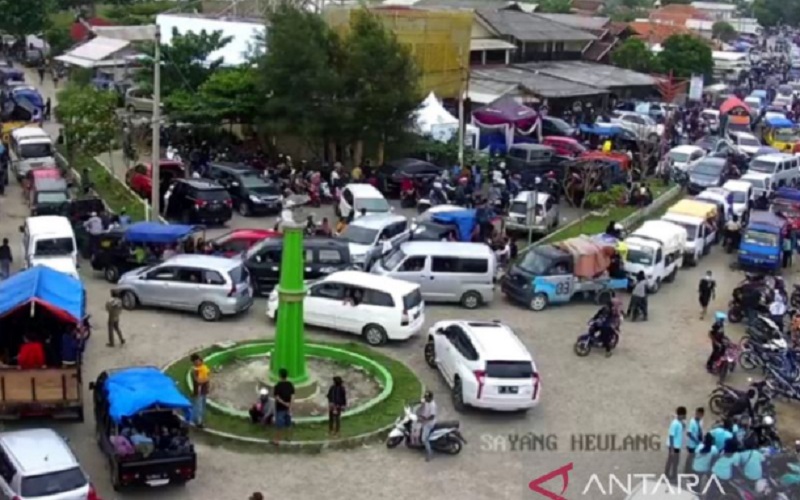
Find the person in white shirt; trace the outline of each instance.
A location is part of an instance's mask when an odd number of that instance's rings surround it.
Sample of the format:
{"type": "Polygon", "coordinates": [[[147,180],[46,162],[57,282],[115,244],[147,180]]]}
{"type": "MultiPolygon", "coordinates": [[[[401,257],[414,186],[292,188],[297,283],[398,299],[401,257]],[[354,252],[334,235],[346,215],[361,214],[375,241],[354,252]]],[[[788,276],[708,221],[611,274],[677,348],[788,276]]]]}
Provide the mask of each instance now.
{"type": "Polygon", "coordinates": [[[784,328],[784,318],[786,311],[786,305],[783,301],[782,297],[778,294],[776,294],[775,298],[769,307],[770,316],[775,323],[782,332],[784,328]]]}
{"type": "Polygon", "coordinates": [[[96,212],[92,212],[87,220],[83,224],[84,229],[91,235],[95,236],[100,235],[103,231],[103,222],[96,212]]]}
{"type": "Polygon", "coordinates": [[[422,427],[421,434],[421,439],[426,451],[426,461],[430,461],[433,455],[432,448],[429,439],[431,433],[436,423],[437,411],[437,407],[436,403],[433,399],[433,395],[431,391],[426,391],[424,397],[423,401],[417,412],[417,416],[422,427]]]}

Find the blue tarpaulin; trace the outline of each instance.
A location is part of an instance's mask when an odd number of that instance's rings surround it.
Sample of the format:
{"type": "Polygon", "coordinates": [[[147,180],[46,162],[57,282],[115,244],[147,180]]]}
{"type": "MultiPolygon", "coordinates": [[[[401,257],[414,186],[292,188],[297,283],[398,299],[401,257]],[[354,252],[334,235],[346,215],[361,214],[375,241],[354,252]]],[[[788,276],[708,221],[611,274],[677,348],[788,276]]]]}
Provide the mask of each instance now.
{"type": "Polygon", "coordinates": [[[765,120],[766,125],[773,128],[786,128],[790,129],[794,128],[795,124],[790,120],[784,117],[772,117],[765,120]]]}
{"type": "Polygon", "coordinates": [[[432,220],[441,224],[454,224],[458,229],[459,237],[460,241],[466,242],[470,242],[473,230],[477,224],[476,210],[472,209],[464,209],[466,210],[451,211],[433,214],[432,220]]]}
{"type": "Polygon", "coordinates": [[[784,187],[779,187],[775,192],[775,199],[781,199],[788,200],[796,202],[800,202],[800,190],[792,188],[784,187]]]}
{"type": "Polygon", "coordinates": [[[25,100],[29,101],[32,105],[40,109],[44,108],[44,100],[41,95],[37,90],[33,89],[21,88],[16,88],[18,89],[13,89],[11,94],[14,100],[25,100]]]}
{"type": "Polygon", "coordinates": [[[152,222],[138,222],[127,227],[125,231],[125,239],[130,242],[135,243],[157,243],[164,244],[173,243],[183,238],[197,230],[195,226],[175,224],[164,224],[152,222]]]}
{"type": "Polygon", "coordinates": [[[766,226],[778,229],[783,228],[786,224],[786,220],[783,218],[769,211],[752,211],[749,217],[748,227],[757,226],[766,226]]]}
{"type": "Polygon", "coordinates": [[[33,303],[45,308],[52,313],[65,321],[78,323],[83,317],[85,305],[85,292],[82,284],[78,279],[45,266],[37,266],[18,273],[0,283],[0,317],[4,316],[33,303]]]}
{"type": "Polygon", "coordinates": [[[614,137],[624,132],[621,127],[609,124],[610,125],[604,125],[596,124],[592,125],[580,124],[580,131],[585,134],[593,135],[597,135],[603,137],[614,137]]]}
{"type": "Polygon", "coordinates": [[[110,417],[118,424],[123,418],[133,416],[145,410],[157,408],[181,410],[188,416],[191,406],[190,401],[181,393],[172,379],[154,367],[133,367],[111,372],[106,380],[104,388],[108,397],[110,417]]]}

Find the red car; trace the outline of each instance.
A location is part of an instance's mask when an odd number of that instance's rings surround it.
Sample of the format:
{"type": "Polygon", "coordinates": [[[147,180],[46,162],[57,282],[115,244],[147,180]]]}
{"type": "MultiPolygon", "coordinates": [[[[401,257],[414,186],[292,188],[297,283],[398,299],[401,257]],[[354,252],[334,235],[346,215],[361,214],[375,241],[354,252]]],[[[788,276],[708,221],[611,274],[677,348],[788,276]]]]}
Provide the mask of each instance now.
{"type": "Polygon", "coordinates": [[[267,238],[271,238],[280,236],[279,232],[261,229],[236,229],[211,241],[220,248],[223,254],[227,257],[232,257],[240,254],[259,242],[267,238]]]}
{"type": "MultiPolygon", "coordinates": [[[[126,183],[134,192],[147,199],[150,199],[152,187],[152,164],[137,164],[126,172],[126,183]]],[[[161,160],[159,163],[160,183],[162,191],[166,189],[174,178],[181,178],[185,176],[185,171],[182,163],[170,160],[161,160]]]]}
{"type": "Polygon", "coordinates": [[[542,143],[544,145],[552,147],[558,155],[572,157],[577,157],[587,151],[587,148],[584,146],[574,138],[561,136],[549,136],[543,138],[542,143]]]}

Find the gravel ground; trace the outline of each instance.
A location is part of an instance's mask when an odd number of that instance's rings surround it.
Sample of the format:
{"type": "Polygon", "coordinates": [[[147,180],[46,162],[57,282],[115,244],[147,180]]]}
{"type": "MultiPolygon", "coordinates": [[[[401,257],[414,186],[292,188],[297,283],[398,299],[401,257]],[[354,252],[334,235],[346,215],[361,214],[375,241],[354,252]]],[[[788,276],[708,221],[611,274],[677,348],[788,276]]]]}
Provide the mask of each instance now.
{"type": "MultiPolygon", "coordinates": [[[[423,338],[385,347],[387,353],[407,363],[436,395],[443,419],[458,418],[469,443],[458,457],[439,457],[426,464],[421,453],[404,449],[388,450],[379,443],[354,450],[309,456],[285,453],[243,453],[198,442],[199,477],[185,487],[120,495],[111,489],[106,465],[94,442],[92,417],[84,424],[51,424],[70,439],[81,461],[105,499],[143,498],[152,493],[170,499],[241,500],[257,489],[269,498],[304,499],[319,497],[376,500],[423,494],[430,499],[468,498],[473,499],[539,499],[526,485],[533,479],[570,462],[574,464],[566,494],[571,498],[623,498],[619,490],[607,496],[596,486],[584,493],[589,476],[596,473],[607,486],[607,473],[661,474],[665,453],[642,444],[621,451],[624,436],[640,436],[654,447],[664,438],[674,407],[705,405],[714,382],[702,368],[708,352],[706,332],[710,321],[699,321],[696,291],[697,281],[706,269],[714,270],[720,292],[713,306],[725,308],[731,289],[743,276],[728,269],[729,257],[716,250],[698,268],[686,270],[650,300],[650,322],[624,324],[621,342],[614,356],[608,359],[598,353],[581,359],[572,354],[572,344],[597,306],[577,303],[537,313],[518,308],[499,296],[490,306],[473,312],[435,304],[426,309],[426,327],[441,319],[501,319],[514,328],[535,357],[544,381],[541,406],[525,414],[495,414],[481,411],[453,412],[444,383],[423,361],[423,338]],[[591,452],[593,436],[615,450],[591,452]],[[520,446],[526,436],[537,436],[536,447],[520,446]],[[614,434],[617,443],[601,441],[614,434]]],[[[216,323],[206,323],[195,316],[164,311],[140,310],[122,313],[122,330],[129,340],[125,347],[106,348],[103,329],[98,327],[86,351],[85,378],[90,381],[105,369],[139,364],[162,365],[195,348],[221,341],[273,337],[274,327],[265,317],[265,301],[260,299],[246,315],[216,323]]],[[[18,186],[12,185],[0,202],[0,237],[9,237],[16,252],[21,247],[17,228],[27,215],[18,186]]],[[[104,324],[104,304],[111,286],[83,266],[89,309],[99,327],[104,324]]],[[[344,336],[311,330],[309,339],[346,340],[344,336]]],[[[562,489],[557,478],[545,485],[556,492],[562,489]]],[[[736,371],[733,379],[743,381],[745,376],[736,371]]]]}

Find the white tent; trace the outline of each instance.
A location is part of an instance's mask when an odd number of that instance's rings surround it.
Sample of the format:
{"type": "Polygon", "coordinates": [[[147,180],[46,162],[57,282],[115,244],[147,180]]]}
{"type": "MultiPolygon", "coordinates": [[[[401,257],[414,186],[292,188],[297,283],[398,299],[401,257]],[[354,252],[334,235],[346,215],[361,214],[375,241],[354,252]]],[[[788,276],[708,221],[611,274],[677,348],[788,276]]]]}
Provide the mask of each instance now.
{"type": "MultiPolygon", "coordinates": [[[[414,124],[417,133],[431,137],[435,140],[442,142],[448,142],[458,134],[459,120],[445,109],[432,91],[422,103],[417,111],[414,124]]],[[[478,132],[478,128],[468,123],[466,126],[465,143],[473,147],[477,147],[478,132]]]]}

